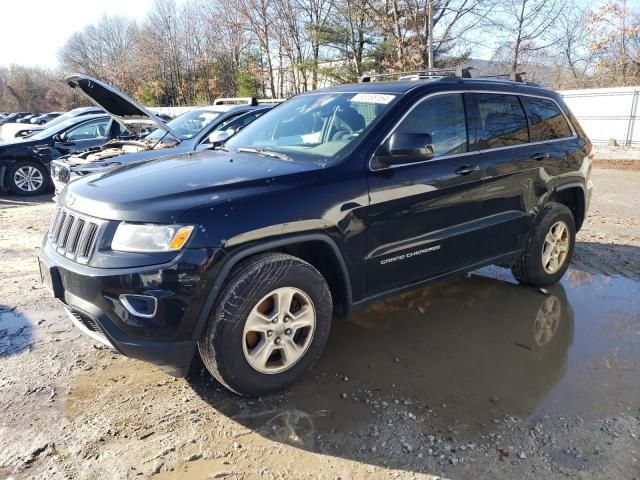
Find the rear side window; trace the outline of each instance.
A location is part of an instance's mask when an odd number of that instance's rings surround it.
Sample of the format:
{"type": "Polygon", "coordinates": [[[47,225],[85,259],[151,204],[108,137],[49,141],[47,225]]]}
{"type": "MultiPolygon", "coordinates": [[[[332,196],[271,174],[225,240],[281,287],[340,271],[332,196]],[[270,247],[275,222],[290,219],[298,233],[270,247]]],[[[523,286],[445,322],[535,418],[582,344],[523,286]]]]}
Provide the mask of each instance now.
{"type": "Polygon", "coordinates": [[[395,131],[402,133],[427,133],[431,135],[435,153],[435,157],[467,152],[467,134],[463,96],[459,94],[444,94],[431,97],[417,105],[404,119],[395,131]]]}
{"type": "Polygon", "coordinates": [[[569,137],[573,135],[565,117],[555,103],[548,99],[529,97],[521,97],[529,115],[532,141],[544,141],[569,137]]]}
{"type": "Polygon", "coordinates": [[[500,94],[476,94],[479,117],[477,122],[479,147],[483,149],[509,146],[527,143],[529,138],[527,119],[524,111],[517,96],[500,94]]]}

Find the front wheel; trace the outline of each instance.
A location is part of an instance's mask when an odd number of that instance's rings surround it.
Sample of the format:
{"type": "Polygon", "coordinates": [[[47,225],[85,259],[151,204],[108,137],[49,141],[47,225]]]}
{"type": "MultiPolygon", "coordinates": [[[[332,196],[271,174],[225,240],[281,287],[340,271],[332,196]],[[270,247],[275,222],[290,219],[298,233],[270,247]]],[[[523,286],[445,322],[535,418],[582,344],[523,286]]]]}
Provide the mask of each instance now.
{"type": "Polygon", "coordinates": [[[332,298],[325,279],[313,266],[296,257],[278,253],[260,254],[248,260],[232,271],[206,328],[198,343],[199,352],[207,369],[215,378],[232,391],[244,395],[258,396],[281,390],[295,381],[316,362],[324,348],[328,337],[332,315],[332,298]]]}
{"type": "Polygon", "coordinates": [[[9,168],[7,173],[8,177],[8,187],[15,195],[29,196],[42,194],[46,192],[49,184],[49,178],[48,173],[45,167],[39,163],[28,161],[20,161],[9,168]]]}
{"type": "Polygon", "coordinates": [[[548,203],[538,216],[526,244],[525,249],[519,258],[512,266],[512,273],[519,282],[539,287],[544,287],[557,283],[568,269],[574,251],[576,230],[574,217],[567,206],[556,203],[548,203]]]}

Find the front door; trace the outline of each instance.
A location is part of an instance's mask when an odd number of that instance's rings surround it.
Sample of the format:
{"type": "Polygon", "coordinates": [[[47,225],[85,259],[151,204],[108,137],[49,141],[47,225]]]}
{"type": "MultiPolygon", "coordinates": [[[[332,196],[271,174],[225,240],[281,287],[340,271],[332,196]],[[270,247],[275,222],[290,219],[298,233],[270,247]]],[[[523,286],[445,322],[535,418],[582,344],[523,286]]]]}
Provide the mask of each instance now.
{"type": "Polygon", "coordinates": [[[110,118],[101,118],[83,123],[66,131],[61,137],[60,141],[55,142],[53,152],[57,152],[57,157],[104,144],[109,138],[110,118]]]}
{"type": "Polygon", "coordinates": [[[478,161],[477,152],[469,152],[470,137],[465,114],[465,93],[444,93],[426,97],[408,113],[394,131],[401,133],[429,133],[432,138],[435,156],[431,160],[410,162],[390,167],[372,168],[368,177],[370,200],[368,219],[368,252],[366,259],[368,296],[438,276],[480,261],[484,255],[483,246],[477,244],[474,232],[481,228],[484,170],[478,161]]]}

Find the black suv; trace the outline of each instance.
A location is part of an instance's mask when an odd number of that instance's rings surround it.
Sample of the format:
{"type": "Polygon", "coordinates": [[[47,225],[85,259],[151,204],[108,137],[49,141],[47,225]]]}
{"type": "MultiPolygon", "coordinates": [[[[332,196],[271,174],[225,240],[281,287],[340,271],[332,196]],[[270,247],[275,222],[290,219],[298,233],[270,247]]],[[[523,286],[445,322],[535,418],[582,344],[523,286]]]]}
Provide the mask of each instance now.
{"type": "Polygon", "coordinates": [[[582,226],[592,190],[590,142],[558,94],[538,86],[516,82],[466,78],[443,71],[409,80],[361,83],[305,93],[291,99],[263,115],[219,147],[205,151],[144,162],[81,178],[68,186],[61,195],[39,258],[43,280],[63,303],[71,319],[83,332],[125,354],[161,366],[175,375],[185,376],[197,349],[210,374],[236,393],[259,396],[285,387],[302,375],[321,354],[328,336],[333,314],[344,315],[370,302],[450,274],[465,272],[490,264],[510,266],[519,282],[542,287],[557,282],[566,271],[573,253],[576,231],[582,226]]]}

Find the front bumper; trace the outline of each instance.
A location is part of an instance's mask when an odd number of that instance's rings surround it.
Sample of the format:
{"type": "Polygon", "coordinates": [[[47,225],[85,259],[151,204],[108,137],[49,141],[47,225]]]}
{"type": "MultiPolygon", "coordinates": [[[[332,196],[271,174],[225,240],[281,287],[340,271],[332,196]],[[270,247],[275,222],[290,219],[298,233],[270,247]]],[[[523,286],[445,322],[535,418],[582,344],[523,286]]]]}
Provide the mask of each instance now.
{"type": "Polygon", "coordinates": [[[42,277],[54,296],[60,300],[74,325],[91,338],[127,356],[154,364],[172,375],[180,377],[187,375],[194,354],[199,333],[195,327],[210,284],[211,273],[205,269],[219,251],[211,249],[188,249],[180,253],[177,258],[168,264],[150,267],[111,269],[95,268],[77,264],[60,256],[45,243],[39,259],[42,277]],[[123,295],[144,295],[157,297],[157,309],[152,316],[138,316],[129,312],[121,300],[123,295]]]}

